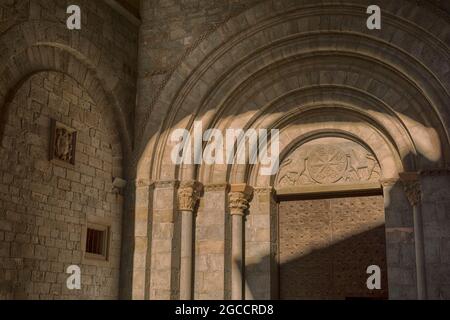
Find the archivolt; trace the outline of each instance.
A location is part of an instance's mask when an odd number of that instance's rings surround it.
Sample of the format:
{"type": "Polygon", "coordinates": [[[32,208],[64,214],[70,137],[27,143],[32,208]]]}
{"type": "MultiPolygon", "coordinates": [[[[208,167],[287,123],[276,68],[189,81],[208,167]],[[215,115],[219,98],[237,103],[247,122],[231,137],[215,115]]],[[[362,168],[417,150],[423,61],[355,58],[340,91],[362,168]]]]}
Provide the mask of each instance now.
{"type": "MultiPolygon", "coordinates": [[[[182,62],[162,92],[152,115],[148,120],[143,142],[148,144],[145,152],[136,154],[140,157],[139,172],[150,170],[152,179],[178,179],[182,174],[167,162],[170,151],[168,140],[172,128],[190,128],[194,120],[202,120],[211,127],[224,127],[224,119],[240,119],[242,126],[246,126],[257,110],[279,96],[301,87],[300,80],[309,75],[297,66],[298,78],[294,78],[293,71],[290,76],[297,84],[296,88],[275,79],[289,76],[278,69],[284,65],[295,69],[295,64],[318,70],[319,80],[312,84],[320,86],[336,84],[333,79],[327,80],[332,63],[321,63],[316,60],[319,54],[334,61],[339,72],[347,71],[353,77],[338,84],[364,91],[400,113],[414,113],[412,119],[422,126],[434,128],[438,133],[440,147],[447,153],[449,149],[449,117],[446,104],[449,99],[450,80],[447,70],[439,65],[438,61],[444,61],[449,58],[448,39],[425,21],[431,13],[417,11],[415,7],[400,1],[403,8],[410,9],[399,11],[397,5],[383,7],[383,32],[378,33],[370,32],[365,28],[365,7],[358,3],[338,4],[332,2],[318,5],[302,1],[286,1],[274,2],[269,1],[250,9],[229,21],[209,37],[182,62]],[[381,80],[391,82],[395,89],[386,91],[370,85],[381,80]],[[403,97],[408,98],[400,102],[394,99],[403,97]],[[379,72],[384,74],[380,77],[373,76],[379,72]],[[417,110],[407,110],[411,106],[415,106],[417,110]],[[320,71],[325,76],[322,82],[320,71]],[[268,88],[274,86],[271,93],[268,88]],[[329,70],[321,70],[325,66],[329,70]]],[[[407,135],[414,137],[415,133],[410,126],[402,124],[407,128],[407,135]]],[[[434,24],[447,25],[442,19],[436,17],[434,24]]],[[[448,154],[443,159],[434,159],[439,163],[449,161],[448,154]]]]}

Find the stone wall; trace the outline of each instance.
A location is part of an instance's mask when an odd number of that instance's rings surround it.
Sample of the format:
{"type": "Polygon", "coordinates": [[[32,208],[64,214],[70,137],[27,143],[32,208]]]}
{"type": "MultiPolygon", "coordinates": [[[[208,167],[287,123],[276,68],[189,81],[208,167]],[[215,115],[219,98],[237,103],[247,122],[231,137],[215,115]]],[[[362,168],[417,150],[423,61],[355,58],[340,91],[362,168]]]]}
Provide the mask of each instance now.
{"type": "Polygon", "coordinates": [[[118,297],[118,289],[121,237],[122,197],[112,192],[113,157],[112,141],[102,120],[102,112],[82,87],[67,75],[54,72],[41,72],[26,80],[17,91],[7,109],[2,126],[0,157],[0,297],[19,299],[69,299],[73,298],[96,299],[113,299],[118,297]],[[49,160],[50,132],[51,118],[77,130],[75,165],[49,160]],[[109,261],[102,263],[84,258],[83,238],[87,222],[101,219],[110,225],[109,261]],[[68,265],[79,265],[82,272],[82,290],[68,290],[65,282],[69,275],[65,273],[68,265]]]}
{"type": "MultiPolygon", "coordinates": [[[[0,298],[37,298],[41,299],[64,298],[119,298],[119,264],[123,262],[125,275],[131,265],[128,259],[119,259],[122,235],[122,197],[112,193],[112,176],[126,178],[125,157],[131,157],[136,89],[138,27],[103,1],[78,0],[74,1],[48,0],[13,0],[0,2],[0,121],[1,155],[0,198],[0,288],[0,298]],[[48,162],[50,116],[79,131],[75,167],[64,166],[48,162]],[[82,248],[86,223],[91,218],[111,225],[110,259],[108,263],[96,263],[83,259],[82,248]],[[82,291],[69,291],[65,290],[65,268],[70,264],[82,264],[82,291]],[[81,9],[81,30],[68,30],[66,24],[68,5],[79,5],[81,9]],[[49,70],[57,72],[42,73],[49,70]]],[[[124,233],[133,234],[132,224],[127,224],[124,233]]],[[[131,256],[129,248],[125,247],[124,252],[131,256]]],[[[127,198],[133,200],[132,191],[127,198]]]]}
{"type": "Polygon", "coordinates": [[[106,94],[109,106],[116,113],[116,119],[124,139],[130,140],[132,135],[131,127],[134,120],[134,105],[136,94],[138,26],[134,25],[103,1],[79,0],[74,1],[60,0],[13,0],[0,2],[0,83],[0,107],[2,107],[4,96],[20,79],[16,79],[37,69],[47,69],[67,71],[88,89],[95,88],[95,95],[90,91],[95,100],[102,94],[106,94]],[[67,30],[66,21],[69,16],[66,12],[68,5],[78,5],[81,10],[81,30],[67,30]],[[65,55],[61,57],[46,52],[49,48],[62,51],[65,55]],[[96,80],[100,81],[102,85],[85,75],[91,72],[96,80]],[[77,68],[75,61],[82,64],[83,68],[77,68]],[[35,52],[27,53],[33,48],[35,52]]]}
{"type": "Polygon", "coordinates": [[[422,206],[423,213],[424,235],[425,253],[427,281],[427,291],[429,299],[450,299],[450,200],[450,176],[439,176],[439,172],[437,174],[430,176],[424,176],[422,179],[422,197],[423,201],[422,206]]]}
{"type": "Polygon", "coordinates": [[[198,212],[196,216],[195,245],[195,255],[194,298],[199,300],[210,299],[224,299],[229,298],[229,288],[225,288],[225,283],[226,271],[230,271],[226,263],[225,258],[226,246],[229,239],[225,228],[227,217],[226,185],[210,185],[205,187],[205,195],[200,203],[198,212]]]}
{"type": "Polygon", "coordinates": [[[136,113],[136,131],[142,127],[142,116],[151,108],[161,89],[166,83],[169,76],[178,65],[181,60],[185,57],[203,40],[222,23],[226,22],[229,18],[237,15],[261,0],[145,0],[141,2],[141,13],[142,21],[140,39],[139,90],[146,93],[140,95],[136,113]]]}

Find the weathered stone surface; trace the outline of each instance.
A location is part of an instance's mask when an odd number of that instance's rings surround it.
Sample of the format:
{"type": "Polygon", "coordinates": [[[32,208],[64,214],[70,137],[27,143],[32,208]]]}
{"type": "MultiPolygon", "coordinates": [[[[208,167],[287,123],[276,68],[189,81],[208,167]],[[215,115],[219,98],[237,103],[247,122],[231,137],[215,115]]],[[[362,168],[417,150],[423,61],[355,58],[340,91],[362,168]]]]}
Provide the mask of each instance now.
{"type": "MultiPolygon", "coordinates": [[[[2,136],[3,141],[10,140],[12,145],[4,147],[4,155],[1,159],[1,174],[9,185],[4,191],[9,194],[19,196],[26,215],[16,206],[14,198],[2,200],[2,208],[10,207],[9,214],[2,216],[1,231],[12,231],[13,237],[5,242],[1,242],[0,251],[2,266],[7,266],[7,262],[25,258],[26,264],[20,267],[13,264],[1,272],[17,271],[31,274],[31,278],[19,277],[19,272],[11,279],[14,285],[9,292],[2,291],[1,296],[7,298],[69,299],[68,298],[109,299],[118,298],[118,278],[114,274],[118,275],[121,237],[121,217],[114,214],[121,211],[120,204],[116,197],[105,197],[112,189],[106,191],[104,187],[112,178],[112,170],[99,176],[92,166],[79,164],[76,160],[90,147],[93,151],[85,154],[91,163],[112,162],[112,151],[106,134],[102,140],[104,146],[97,145],[89,136],[89,130],[100,131],[100,128],[89,128],[62,114],[44,101],[39,111],[33,111],[33,100],[42,96],[52,96],[59,101],[72,100],[78,105],[80,101],[85,101],[90,107],[79,112],[87,115],[96,110],[97,105],[83,96],[84,89],[67,75],[54,72],[42,72],[27,79],[18,90],[15,97],[7,107],[8,113],[4,120],[9,129],[8,133],[2,136]],[[77,145],[74,164],[48,159],[48,152],[36,153],[31,152],[34,146],[44,151],[50,148],[50,131],[51,119],[65,122],[76,130],[87,135],[84,148],[77,145]],[[102,265],[97,266],[83,257],[84,253],[82,234],[87,222],[98,216],[109,219],[111,226],[109,261],[102,265]],[[80,265],[82,272],[82,290],[72,291],[65,289],[67,276],[65,270],[71,264],[80,265]],[[16,169],[19,164],[28,175],[18,174],[16,169]],[[17,192],[13,192],[12,185],[17,185],[17,192]],[[99,157],[95,150],[101,151],[101,160],[99,157]],[[40,139],[29,138],[33,135],[40,137],[40,139]]],[[[100,113],[94,113],[100,122],[100,113]]]]}
{"type": "MultiPolygon", "coordinates": [[[[303,201],[358,192],[383,192],[384,214],[367,222],[353,209],[339,211],[343,218],[335,224],[339,230],[348,230],[339,239],[385,221],[387,280],[390,299],[416,299],[420,276],[424,275],[429,298],[448,299],[450,294],[449,271],[448,166],[450,162],[448,94],[450,86],[448,5],[442,1],[381,0],[382,31],[366,29],[366,1],[258,0],[187,0],[141,1],[141,25],[104,1],[78,0],[82,13],[82,30],[70,31],[66,29],[66,2],[57,0],[7,0],[0,5],[0,298],[46,299],[89,298],[179,299],[180,295],[181,227],[180,208],[193,213],[193,267],[192,292],[195,299],[229,299],[232,295],[232,215],[243,219],[244,295],[246,299],[279,298],[280,238],[301,220],[287,225],[279,220],[279,203],[290,197],[303,201]],[[261,176],[258,165],[175,165],[171,160],[174,143],[169,137],[174,128],[192,130],[193,121],[203,121],[204,128],[279,128],[281,172],[276,176],[261,176]],[[49,161],[49,118],[54,118],[77,132],[75,165],[49,161]],[[91,219],[110,224],[109,262],[92,263],[83,258],[84,225],[91,219]],[[64,270],[70,264],[82,265],[83,289],[79,292],[67,290],[64,270]],[[403,171],[411,171],[422,177],[419,185],[406,189],[397,179],[403,171]],[[232,185],[248,185],[254,189],[253,199],[242,199],[228,187],[232,185]],[[205,186],[205,193],[192,195],[183,183],[195,180],[205,186]],[[112,184],[116,177],[127,180],[124,189],[112,184]],[[420,218],[413,214],[421,206],[420,218]]],[[[307,226],[321,228],[319,215],[307,226]]],[[[61,140],[58,151],[67,151],[67,143],[61,140]]]]}

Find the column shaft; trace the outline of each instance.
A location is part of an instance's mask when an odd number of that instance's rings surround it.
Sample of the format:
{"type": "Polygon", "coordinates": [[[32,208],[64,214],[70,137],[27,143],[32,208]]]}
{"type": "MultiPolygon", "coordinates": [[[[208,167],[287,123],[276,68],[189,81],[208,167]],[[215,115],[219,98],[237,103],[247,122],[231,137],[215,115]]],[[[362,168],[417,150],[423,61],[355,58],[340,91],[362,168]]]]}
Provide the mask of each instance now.
{"type": "Polygon", "coordinates": [[[426,300],[427,298],[426,276],[425,265],[424,243],[423,234],[423,228],[421,207],[420,203],[415,204],[413,208],[414,234],[415,240],[416,266],[417,280],[417,291],[419,300],[426,300]]]}
{"type": "Polygon", "coordinates": [[[243,241],[243,215],[238,214],[234,214],[232,217],[232,267],[231,265],[232,271],[231,275],[232,281],[232,292],[231,292],[233,300],[243,300],[243,275],[244,271],[243,264],[244,266],[243,241]]]}
{"type": "Polygon", "coordinates": [[[178,205],[181,216],[181,234],[180,281],[180,300],[193,300],[193,249],[194,239],[193,235],[194,221],[194,213],[199,197],[201,186],[197,181],[189,181],[185,182],[182,182],[178,191],[178,205]]]}
{"type": "Polygon", "coordinates": [[[180,300],[192,300],[193,266],[193,212],[185,210],[181,212],[182,223],[181,236],[181,254],[180,277],[180,300]]]}
{"type": "Polygon", "coordinates": [[[237,184],[235,185],[231,185],[229,196],[229,201],[232,227],[231,242],[232,251],[231,253],[232,257],[231,266],[231,296],[232,300],[240,300],[244,299],[244,268],[245,263],[244,260],[244,217],[249,207],[249,201],[253,193],[253,189],[245,184],[237,184]]]}

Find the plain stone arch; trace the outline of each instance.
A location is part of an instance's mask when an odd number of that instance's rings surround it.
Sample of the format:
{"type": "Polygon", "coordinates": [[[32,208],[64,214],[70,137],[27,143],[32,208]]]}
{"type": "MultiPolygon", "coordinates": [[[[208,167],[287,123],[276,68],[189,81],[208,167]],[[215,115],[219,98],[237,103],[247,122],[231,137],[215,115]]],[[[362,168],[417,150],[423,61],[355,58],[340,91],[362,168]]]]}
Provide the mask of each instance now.
{"type": "Polygon", "coordinates": [[[126,142],[127,136],[123,134],[123,130],[117,131],[116,127],[123,128],[124,124],[117,119],[121,119],[114,111],[109,113],[110,105],[115,105],[114,100],[105,91],[97,78],[95,73],[67,51],[62,50],[60,47],[43,46],[34,46],[29,48],[17,56],[11,59],[10,63],[6,66],[0,74],[0,79],[8,80],[0,82],[2,86],[0,90],[7,93],[0,97],[2,102],[1,109],[7,107],[9,100],[13,98],[16,90],[20,87],[21,83],[27,79],[32,75],[40,72],[51,71],[60,72],[68,76],[74,80],[86,90],[99,107],[104,116],[104,123],[109,134],[113,142],[112,147],[115,166],[114,171],[117,176],[123,176],[122,167],[123,154],[130,145],[126,142]],[[44,60],[43,57],[51,57],[54,59],[48,59],[44,60]],[[8,86],[2,85],[8,82],[8,86]]]}
{"type": "Polygon", "coordinates": [[[132,149],[132,134],[124,110],[127,99],[125,95],[126,90],[121,87],[120,76],[116,71],[112,61],[105,56],[99,46],[86,37],[85,31],[75,32],[70,32],[64,24],[41,20],[37,21],[27,21],[18,23],[0,35],[0,42],[6,43],[6,49],[0,57],[0,105],[3,105],[12,83],[17,83],[22,75],[39,70],[51,69],[56,71],[60,70],[68,73],[88,90],[96,102],[104,106],[105,116],[114,118],[114,127],[119,128],[121,141],[126,151],[125,154],[130,154],[132,149]]]}

